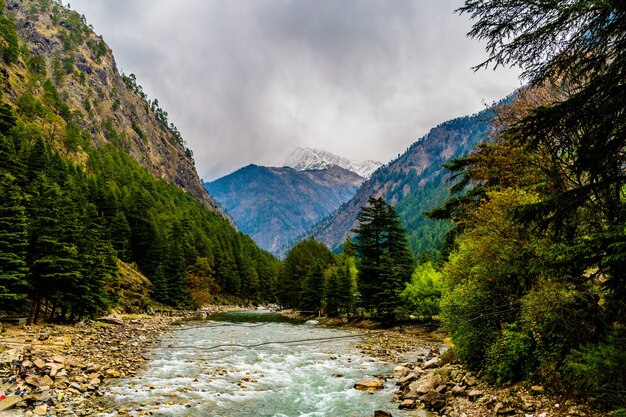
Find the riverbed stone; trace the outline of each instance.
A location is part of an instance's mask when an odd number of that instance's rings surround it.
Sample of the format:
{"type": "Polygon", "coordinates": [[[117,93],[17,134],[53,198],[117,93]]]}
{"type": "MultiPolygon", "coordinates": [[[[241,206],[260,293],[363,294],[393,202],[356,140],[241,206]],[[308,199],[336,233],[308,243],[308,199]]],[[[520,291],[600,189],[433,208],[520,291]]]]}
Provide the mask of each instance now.
{"type": "Polygon", "coordinates": [[[411,372],[411,371],[408,367],[401,365],[397,366],[396,366],[393,371],[393,374],[395,378],[401,378],[405,376],[411,372]]]}
{"type": "Polygon", "coordinates": [[[416,407],[416,403],[415,400],[411,399],[404,399],[399,406],[399,409],[412,409],[416,407]]]}
{"type": "Polygon", "coordinates": [[[468,394],[468,399],[472,400],[473,401],[477,400],[480,397],[484,395],[483,391],[476,389],[472,389],[468,394]]]}
{"type": "Polygon", "coordinates": [[[48,405],[46,404],[42,404],[34,409],[34,414],[40,416],[45,416],[47,413],[48,409],[48,405]]]}
{"type": "Polygon", "coordinates": [[[369,391],[382,389],[384,386],[383,382],[379,380],[364,380],[366,381],[361,381],[356,383],[354,386],[355,389],[365,391],[369,391]]]}
{"type": "Polygon", "coordinates": [[[422,367],[424,370],[438,368],[440,364],[440,361],[439,357],[435,357],[425,362],[424,363],[422,367]]]}

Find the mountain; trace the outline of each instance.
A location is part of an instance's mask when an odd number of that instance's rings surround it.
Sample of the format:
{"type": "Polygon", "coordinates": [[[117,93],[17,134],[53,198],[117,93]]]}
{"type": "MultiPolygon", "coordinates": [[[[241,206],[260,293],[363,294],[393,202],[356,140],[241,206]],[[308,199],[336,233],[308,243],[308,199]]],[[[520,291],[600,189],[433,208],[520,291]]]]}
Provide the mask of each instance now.
{"type": "Polygon", "coordinates": [[[293,240],[307,233],[311,227],[351,198],[364,179],[355,173],[341,167],[332,165],[324,169],[298,171],[289,167],[271,167],[248,165],[224,177],[204,184],[208,191],[226,210],[233,219],[239,230],[250,235],[259,246],[275,254],[281,254],[280,249],[293,240]]]}
{"type": "MultiPolygon", "coordinates": [[[[158,100],[149,101],[136,81],[134,75],[125,76],[119,72],[112,52],[101,37],[96,35],[86,23],[86,18],[53,2],[24,0],[6,0],[6,6],[14,22],[14,27],[20,41],[26,45],[29,57],[24,57],[24,64],[5,68],[4,76],[7,81],[4,87],[6,99],[16,105],[21,115],[31,115],[37,106],[37,93],[43,90],[49,97],[55,96],[52,85],[61,99],[64,111],[82,115],[76,118],[75,127],[88,133],[91,147],[111,144],[125,151],[155,176],[175,185],[187,192],[215,212],[216,206],[204,189],[195,169],[191,151],[185,147],[184,141],[175,126],[169,122],[166,112],[158,106],[158,100]],[[32,92],[27,84],[28,68],[48,77],[52,84],[46,88],[45,77],[41,77],[40,85],[32,92]]],[[[86,156],[76,143],[63,143],[58,123],[48,123],[48,129],[56,129],[52,143],[58,148],[73,148],[66,154],[76,161],[84,161],[86,156]]]]}
{"type": "Polygon", "coordinates": [[[477,144],[487,139],[493,114],[492,110],[488,109],[474,115],[457,118],[446,122],[432,129],[429,133],[413,144],[398,158],[375,171],[368,180],[364,182],[352,198],[313,228],[310,234],[336,251],[351,234],[350,230],[356,226],[356,216],[370,196],[383,197],[386,201],[395,206],[407,230],[410,244],[415,254],[419,255],[425,252],[434,252],[439,248],[449,226],[445,223],[426,219],[422,213],[442,204],[448,197],[448,172],[440,166],[452,159],[465,155],[477,144]]]}
{"type": "Polygon", "coordinates": [[[353,161],[343,157],[338,156],[330,152],[321,149],[303,148],[298,147],[289,155],[283,165],[302,171],[307,170],[318,170],[327,168],[333,165],[338,166],[353,172],[364,178],[369,178],[372,173],[383,164],[379,162],[371,160],[361,161],[353,161]]]}
{"type": "Polygon", "coordinates": [[[115,308],[144,311],[155,301],[173,306],[194,308],[213,301],[264,302],[275,300],[278,265],[276,258],[258,247],[250,237],[234,229],[209,196],[195,171],[192,153],[156,98],[149,99],[133,75],[120,74],[109,46],[86,24],[86,18],[52,0],[0,0],[0,196],[0,282],[0,315],[28,315],[30,319],[73,321],[100,314],[115,308]]]}

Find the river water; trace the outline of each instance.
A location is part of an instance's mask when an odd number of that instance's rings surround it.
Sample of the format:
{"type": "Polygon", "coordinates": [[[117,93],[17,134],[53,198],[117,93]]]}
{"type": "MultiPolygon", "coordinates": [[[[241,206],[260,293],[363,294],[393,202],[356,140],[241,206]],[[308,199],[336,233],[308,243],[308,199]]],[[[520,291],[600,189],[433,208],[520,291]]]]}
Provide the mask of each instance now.
{"type": "Polygon", "coordinates": [[[104,403],[111,410],[106,416],[130,415],[179,416],[269,417],[314,416],[372,416],[377,409],[389,410],[394,416],[426,416],[422,411],[400,411],[392,401],[395,385],[392,380],[387,381],[383,390],[372,392],[357,391],[353,387],[355,382],[391,372],[394,364],[382,362],[361,353],[356,348],[361,336],[346,331],[309,324],[296,324],[280,316],[263,311],[218,314],[207,320],[187,322],[169,332],[151,352],[151,358],[146,370],[132,378],[120,380],[109,386],[104,403]]]}

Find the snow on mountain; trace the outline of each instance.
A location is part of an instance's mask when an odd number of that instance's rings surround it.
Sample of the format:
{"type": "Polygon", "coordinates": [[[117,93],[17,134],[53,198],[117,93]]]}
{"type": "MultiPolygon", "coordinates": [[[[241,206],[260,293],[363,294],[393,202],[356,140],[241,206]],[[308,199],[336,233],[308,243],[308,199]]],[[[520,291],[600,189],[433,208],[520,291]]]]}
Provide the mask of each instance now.
{"type": "Polygon", "coordinates": [[[297,147],[287,158],[284,165],[300,171],[309,170],[321,170],[333,165],[338,166],[353,172],[364,178],[369,178],[373,172],[383,164],[379,162],[371,160],[361,161],[354,161],[334,154],[325,150],[309,148],[303,148],[297,147]]]}

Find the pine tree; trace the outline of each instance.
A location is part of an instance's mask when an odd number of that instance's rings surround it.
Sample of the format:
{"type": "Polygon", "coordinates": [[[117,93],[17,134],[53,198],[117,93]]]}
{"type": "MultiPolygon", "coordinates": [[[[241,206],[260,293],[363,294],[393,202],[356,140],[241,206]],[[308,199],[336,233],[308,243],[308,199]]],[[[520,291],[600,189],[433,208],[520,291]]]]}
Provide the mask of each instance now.
{"type": "Polygon", "coordinates": [[[370,197],[366,206],[362,208],[357,217],[359,224],[355,231],[355,245],[358,264],[358,286],[363,307],[377,313],[381,318],[390,319],[396,314],[396,310],[401,304],[399,296],[404,287],[404,283],[410,280],[413,265],[413,261],[404,232],[397,214],[393,208],[380,198],[370,197]]]}
{"type": "Polygon", "coordinates": [[[27,297],[28,284],[27,277],[28,269],[26,261],[26,251],[28,244],[28,225],[26,213],[23,203],[23,194],[21,190],[15,183],[14,178],[0,170],[0,194],[2,198],[0,202],[0,302],[3,310],[17,307],[19,303],[27,297]]]}
{"type": "Polygon", "coordinates": [[[66,297],[66,291],[75,287],[81,278],[80,263],[77,256],[78,250],[75,243],[78,235],[78,229],[75,216],[71,209],[71,202],[61,191],[59,187],[42,176],[40,182],[36,188],[37,193],[31,202],[29,213],[32,220],[29,236],[28,262],[31,274],[31,284],[33,289],[32,306],[29,321],[38,321],[42,301],[46,300],[62,309],[62,316],[70,309],[71,303],[66,297]]]}
{"type": "Polygon", "coordinates": [[[323,292],[324,288],[324,269],[320,264],[316,264],[310,271],[305,278],[300,297],[301,302],[299,307],[303,311],[313,311],[317,312],[321,307],[324,294],[323,292]]]}

